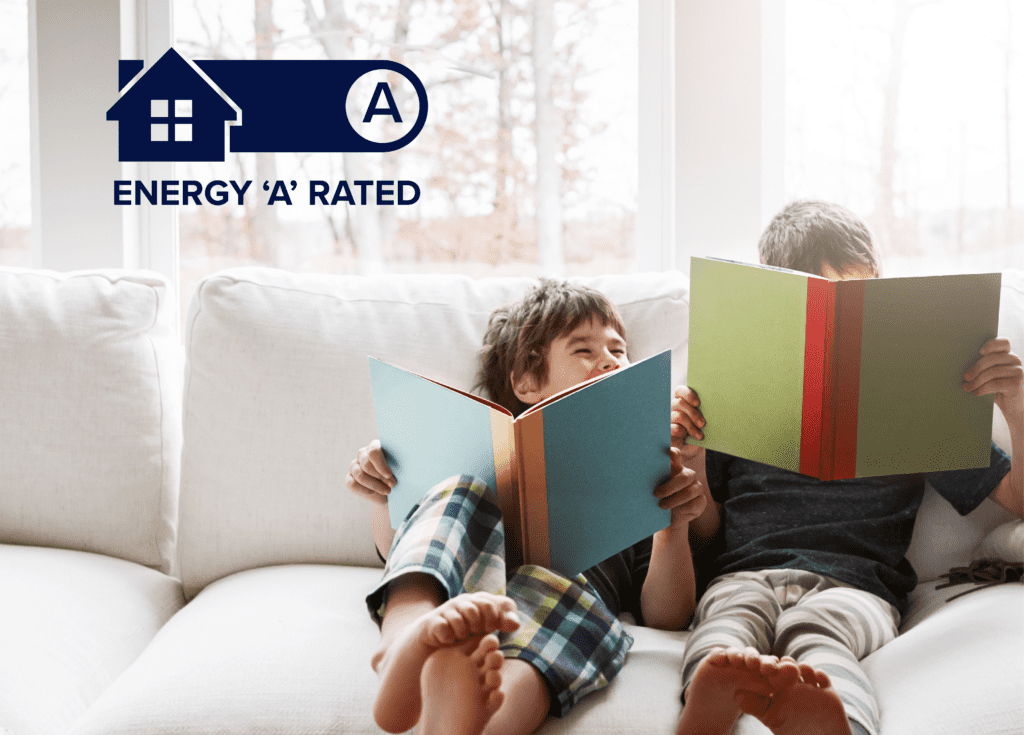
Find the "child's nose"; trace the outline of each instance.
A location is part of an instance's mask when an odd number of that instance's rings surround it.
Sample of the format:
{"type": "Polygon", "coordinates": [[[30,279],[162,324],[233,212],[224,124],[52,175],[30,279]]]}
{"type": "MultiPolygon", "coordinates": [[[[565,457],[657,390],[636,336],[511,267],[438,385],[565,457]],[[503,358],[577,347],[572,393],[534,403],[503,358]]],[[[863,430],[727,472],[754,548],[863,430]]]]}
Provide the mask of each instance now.
{"type": "Polygon", "coordinates": [[[599,366],[602,372],[613,370],[620,367],[619,363],[616,357],[607,351],[602,357],[599,366]]]}

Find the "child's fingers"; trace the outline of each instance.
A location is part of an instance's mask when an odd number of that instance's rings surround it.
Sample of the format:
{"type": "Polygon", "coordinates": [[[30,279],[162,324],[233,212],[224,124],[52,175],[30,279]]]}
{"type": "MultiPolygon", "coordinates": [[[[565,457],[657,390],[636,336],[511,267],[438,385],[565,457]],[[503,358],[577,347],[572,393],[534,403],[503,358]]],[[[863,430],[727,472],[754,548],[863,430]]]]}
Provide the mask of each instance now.
{"type": "Polygon", "coordinates": [[[346,478],[346,484],[349,489],[372,499],[372,495],[383,496],[387,496],[391,491],[391,487],[381,480],[366,472],[359,463],[358,460],[354,460],[350,465],[349,473],[346,478]]]}
{"type": "Polygon", "coordinates": [[[670,447],[670,472],[672,477],[674,477],[681,473],[684,469],[682,453],[677,447],[670,447]]]}
{"type": "MultiPolygon", "coordinates": [[[[672,411],[670,415],[671,427],[671,433],[673,437],[683,437],[690,436],[696,439],[703,439],[703,434],[700,428],[704,422],[703,418],[695,419],[693,415],[684,411],[672,411]]],[[[697,410],[690,408],[691,412],[697,410]]]]}
{"type": "Polygon", "coordinates": [[[973,381],[988,370],[1002,366],[1020,366],[1022,362],[1020,357],[1014,353],[1010,352],[998,352],[987,354],[977,361],[964,375],[965,381],[973,381]]]}
{"type": "Polygon", "coordinates": [[[990,367],[978,375],[971,381],[964,383],[964,389],[978,396],[987,394],[1011,391],[1015,388],[1019,389],[1024,378],[1024,368],[1019,364],[1002,365],[990,367]]]}
{"type": "Polygon", "coordinates": [[[704,448],[697,445],[678,441],[678,439],[673,442],[673,448],[679,449],[681,457],[684,462],[690,462],[698,459],[705,452],[704,448]]]}
{"type": "Polygon", "coordinates": [[[359,450],[358,456],[360,464],[364,471],[380,479],[389,486],[393,487],[396,481],[386,461],[379,440],[374,440],[370,445],[359,450]]]}
{"type": "Polygon", "coordinates": [[[687,386],[681,385],[676,388],[674,394],[677,399],[681,399],[687,403],[695,407],[699,407],[700,403],[700,400],[696,392],[687,386]]]}
{"type": "Polygon", "coordinates": [[[997,352],[1009,352],[1011,348],[1010,345],[1010,341],[1004,337],[998,337],[990,340],[983,345],[979,351],[982,355],[997,352]]]}

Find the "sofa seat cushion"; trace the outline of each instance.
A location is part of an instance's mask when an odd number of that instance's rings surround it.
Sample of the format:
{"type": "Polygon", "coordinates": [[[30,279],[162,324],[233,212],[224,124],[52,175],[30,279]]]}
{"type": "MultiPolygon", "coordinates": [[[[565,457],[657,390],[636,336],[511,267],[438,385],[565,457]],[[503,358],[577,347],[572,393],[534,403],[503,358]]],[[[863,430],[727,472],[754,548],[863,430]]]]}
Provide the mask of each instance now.
{"type": "Polygon", "coordinates": [[[225,577],[208,586],[162,629],[150,646],[75,726],[73,735],[189,735],[194,733],[243,734],[258,732],[298,735],[305,733],[380,733],[369,710],[376,691],[376,678],[369,661],[379,639],[378,629],[366,612],[364,598],[380,579],[380,569],[323,565],[286,565],[260,568],[225,577]]]}
{"type": "Polygon", "coordinates": [[[946,599],[970,587],[959,586],[935,591],[933,583],[923,583],[913,592],[909,611],[898,638],[864,660],[864,666],[878,693],[882,732],[897,735],[963,735],[967,733],[1003,734],[1018,733],[1024,720],[1024,584],[1013,583],[974,592],[948,603],[946,599]]]}
{"type": "Polygon", "coordinates": [[[544,735],[567,733],[578,735],[585,733],[672,733],[676,726],[682,709],[680,698],[682,658],[689,632],[674,633],[627,624],[626,629],[634,638],[634,644],[627,657],[625,666],[610,687],[586,698],[565,719],[550,718],[543,730],[544,735]]]}
{"type": "Polygon", "coordinates": [[[26,735],[63,735],[91,704],[141,653],[164,623],[185,604],[179,581],[135,563],[86,552],[0,544],[0,710],[0,731],[26,735]]]}

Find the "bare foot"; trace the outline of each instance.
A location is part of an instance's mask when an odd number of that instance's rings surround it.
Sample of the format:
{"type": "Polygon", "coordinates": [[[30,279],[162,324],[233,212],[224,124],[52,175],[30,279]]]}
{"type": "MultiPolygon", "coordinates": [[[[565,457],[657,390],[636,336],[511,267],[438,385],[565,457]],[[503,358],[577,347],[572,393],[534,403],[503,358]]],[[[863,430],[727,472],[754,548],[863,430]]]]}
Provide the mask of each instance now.
{"type": "MultiPolygon", "coordinates": [[[[799,664],[799,676],[793,681],[788,683],[779,677],[768,677],[774,691],[770,698],[744,692],[737,693],[736,700],[742,711],[755,716],[776,735],[852,735],[843,704],[826,674],[807,664],[799,664]]],[[[779,664],[787,666],[796,663],[786,657],[779,664]]]]}
{"type": "Polygon", "coordinates": [[[419,721],[422,707],[421,690],[421,676],[428,658],[438,650],[473,644],[459,654],[469,658],[485,635],[494,631],[512,632],[519,627],[515,603],[509,598],[482,592],[458,595],[410,622],[387,649],[375,657],[375,666],[380,677],[380,686],[373,711],[375,721],[385,732],[400,733],[409,730],[419,721]]]}
{"type": "Polygon", "coordinates": [[[742,691],[766,700],[774,691],[768,680],[769,676],[780,680],[791,677],[795,679],[789,669],[796,670],[795,665],[783,667],[776,657],[759,654],[755,649],[720,648],[713,651],[701,662],[685,694],[685,705],[676,731],[677,735],[728,735],[742,711],[736,700],[737,692],[742,691]]]}
{"type": "Polygon", "coordinates": [[[439,649],[428,658],[423,668],[421,679],[423,706],[419,735],[478,735],[503,702],[501,668],[505,658],[499,649],[498,637],[490,633],[477,643],[471,642],[457,646],[439,649]]]}

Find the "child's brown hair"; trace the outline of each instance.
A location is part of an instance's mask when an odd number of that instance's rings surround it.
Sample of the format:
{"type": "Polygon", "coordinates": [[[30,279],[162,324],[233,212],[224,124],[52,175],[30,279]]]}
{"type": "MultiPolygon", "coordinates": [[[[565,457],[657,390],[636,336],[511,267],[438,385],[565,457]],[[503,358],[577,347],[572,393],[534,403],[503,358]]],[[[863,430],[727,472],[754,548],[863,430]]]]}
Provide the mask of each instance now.
{"type": "Polygon", "coordinates": [[[546,382],[548,349],[554,339],[573,330],[579,325],[595,319],[603,326],[611,326],[625,339],[625,329],[617,309],[602,293],[592,288],[541,277],[539,284],[534,287],[517,303],[497,309],[491,314],[480,357],[480,371],[477,387],[484,389],[489,397],[516,415],[529,407],[515,395],[511,377],[513,373],[519,378],[531,374],[540,386],[546,382]]]}
{"type": "Polygon", "coordinates": [[[881,267],[873,236],[867,224],[854,213],[838,204],[815,200],[799,200],[786,206],[772,219],[761,236],[758,246],[761,263],[768,265],[820,275],[823,264],[827,263],[831,268],[840,273],[853,266],[867,267],[875,277],[881,276],[881,267]]]}

